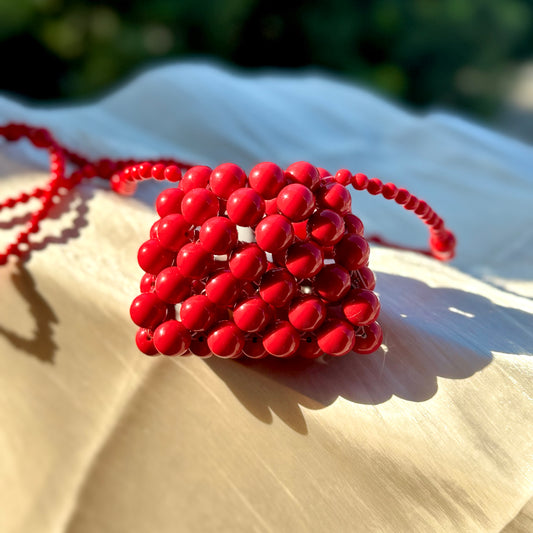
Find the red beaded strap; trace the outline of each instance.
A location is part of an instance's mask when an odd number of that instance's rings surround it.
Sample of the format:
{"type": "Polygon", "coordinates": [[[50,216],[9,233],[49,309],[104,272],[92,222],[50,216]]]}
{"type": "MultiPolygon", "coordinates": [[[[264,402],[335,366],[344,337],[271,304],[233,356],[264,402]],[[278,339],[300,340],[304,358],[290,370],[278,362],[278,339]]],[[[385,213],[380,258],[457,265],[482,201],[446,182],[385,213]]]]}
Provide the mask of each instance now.
{"type": "MultiPolygon", "coordinates": [[[[31,250],[30,235],[38,232],[41,222],[47,217],[52,206],[61,202],[66,195],[84,179],[100,178],[111,182],[112,189],[121,194],[134,194],[137,181],[151,178],[176,182],[181,180],[181,170],[190,169],[191,165],[187,163],[170,159],[158,161],[112,160],[105,158],[92,161],[60,145],[46,129],[33,127],[25,124],[11,123],[0,127],[0,135],[8,141],[29,140],[35,147],[49,151],[50,167],[50,178],[43,187],[37,187],[27,192],[9,198],[0,203],[0,211],[37,199],[41,205],[32,214],[24,229],[17,234],[14,241],[0,255],[0,265],[5,264],[9,256],[23,257],[31,250]],[[67,173],[67,162],[78,168],[67,173]]],[[[430,228],[429,250],[415,250],[443,261],[454,258],[456,241],[452,232],[445,227],[443,219],[424,201],[420,200],[405,189],[396,187],[393,183],[384,184],[377,178],[368,179],[364,174],[353,174],[344,169],[338,171],[333,178],[327,171],[319,168],[320,178],[334,180],[343,185],[351,184],[357,190],[365,190],[374,195],[381,194],[384,198],[394,200],[408,210],[412,210],[430,228]]],[[[205,167],[195,167],[197,171],[187,176],[190,188],[206,187],[209,169],[205,167]]],[[[392,247],[408,249],[388,242],[376,236],[372,236],[368,240],[392,247]]],[[[295,163],[292,167],[297,171],[299,163],[295,163]]]]}

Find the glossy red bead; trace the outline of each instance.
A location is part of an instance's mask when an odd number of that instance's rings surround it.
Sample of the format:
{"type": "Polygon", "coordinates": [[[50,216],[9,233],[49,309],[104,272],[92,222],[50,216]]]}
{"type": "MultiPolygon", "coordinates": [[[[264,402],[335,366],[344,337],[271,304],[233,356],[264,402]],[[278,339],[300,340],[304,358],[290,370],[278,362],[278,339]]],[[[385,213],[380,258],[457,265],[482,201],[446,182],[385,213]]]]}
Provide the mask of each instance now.
{"type": "Polygon", "coordinates": [[[212,276],[207,283],[205,287],[205,292],[210,301],[219,306],[231,306],[236,300],[240,291],[239,282],[230,271],[221,271],[212,276]]]}
{"type": "Polygon", "coordinates": [[[347,186],[351,184],[352,179],[352,175],[349,170],[345,169],[342,169],[338,170],[334,177],[336,182],[341,184],[342,185],[347,186]]]}
{"type": "Polygon", "coordinates": [[[180,250],[186,243],[191,242],[194,237],[194,226],[188,222],[182,214],[170,214],[160,220],[156,229],[157,238],[161,245],[165,248],[176,252],[180,250]]]}
{"type": "Polygon", "coordinates": [[[179,186],[184,192],[188,192],[194,189],[199,188],[206,188],[209,182],[209,179],[212,171],[210,167],[204,166],[194,166],[185,172],[180,182],[179,186]]]}
{"type": "Polygon", "coordinates": [[[240,188],[231,193],[228,199],[226,208],[229,219],[237,225],[251,227],[256,225],[263,216],[265,209],[265,203],[262,197],[254,190],[250,188],[240,188]]]}
{"type": "Polygon", "coordinates": [[[144,328],[139,328],[136,334],[135,339],[136,344],[139,350],[146,355],[152,356],[154,355],[158,355],[158,352],[154,344],[151,330],[144,328]]]}
{"type": "Polygon", "coordinates": [[[343,320],[332,319],[327,321],[317,332],[317,341],[319,346],[323,352],[333,356],[343,356],[350,352],[353,348],[356,341],[355,331],[351,325],[343,320]]]}
{"type": "Polygon", "coordinates": [[[227,254],[237,245],[238,239],[238,233],[236,225],[226,217],[218,216],[209,219],[204,222],[200,229],[199,236],[199,240],[205,249],[210,252],[217,255],[223,255],[227,254]]]}
{"type": "Polygon", "coordinates": [[[262,330],[269,324],[273,317],[272,309],[263,299],[258,296],[255,296],[247,299],[239,303],[233,310],[233,319],[235,323],[241,330],[254,333],[262,330]]]}
{"type": "Polygon", "coordinates": [[[334,181],[327,182],[323,181],[318,189],[316,193],[317,202],[321,207],[332,210],[343,216],[351,212],[351,195],[346,187],[334,181]]]}
{"type": "MultiPolygon", "coordinates": [[[[161,164],[156,164],[152,166],[151,171],[151,176],[153,179],[160,180],[164,180],[165,178],[164,173],[165,169],[165,165],[161,164]]],[[[179,167],[176,167],[178,170],[179,171],[179,167]]],[[[181,173],[180,171],[180,175],[181,177],[181,173]]]]}
{"type": "Polygon", "coordinates": [[[152,329],[161,323],[165,319],[167,312],[166,304],[154,293],[150,292],[138,295],[133,301],[130,307],[130,315],[133,322],[140,327],[152,329]]]}
{"type": "Polygon", "coordinates": [[[307,187],[299,183],[293,183],[284,187],[280,192],[277,198],[277,207],[280,213],[284,215],[293,222],[299,222],[307,218],[313,212],[315,205],[315,198],[311,190],[307,187]]]}
{"type": "Polygon", "coordinates": [[[292,245],[288,248],[285,259],[285,264],[290,273],[299,279],[313,277],[320,271],[323,266],[324,255],[322,249],[315,243],[310,241],[306,242],[299,242],[292,245]]]}
{"type": "Polygon", "coordinates": [[[220,198],[227,200],[232,192],[245,186],[246,180],[246,176],[242,169],[233,163],[225,163],[216,167],[211,174],[209,181],[209,185],[212,191],[220,198]]]}
{"type": "Polygon", "coordinates": [[[259,279],[266,271],[267,267],[267,259],[264,251],[255,243],[244,244],[233,250],[230,257],[229,264],[230,270],[237,279],[252,281],[259,279]]]}
{"type": "Polygon", "coordinates": [[[207,343],[207,334],[204,332],[198,332],[191,335],[191,342],[189,348],[191,354],[199,357],[206,358],[211,357],[212,353],[207,343]]]}
{"type": "Polygon", "coordinates": [[[245,356],[252,359],[261,359],[267,357],[268,353],[264,347],[262,341],[262,336],[257,334],[249,334],[245,336],[245,343],[242,351],[245,356]]]}
{"type": "Polygon", "coordinates": [[[209,333],[207,338],[207,342],[210,349],[216,356],[223,358],[235,358],[242,354],[242,352],[245,342],[245,335],[233,322],[229,321],[223,321],[216,325],[209,333]]]}
{"type": "Polygon", "coordinates": [[[212,192],[206,189],[201,189],[197,188],[187,192],[183,198],[181,205],[181,211],[185,219],[196,226],[200,226],[208,219],[217,216],[219,211],[219,204],[216,195],[212,192]]]}
{"type": "Polygon", "coordinates": [[[153,337],[155,346],[161,354],[169,356],[176,356],[183,355],[189,348],[191,341],[191,334],[182,323],[176,320],[168,320],[156,328],[153,337]]]}
{"type": "Polygon", "coordinates": [[[164,217],[170,214],[177,214],[181,213],[181,203],[185,193],[180,189],[176,187],[177,188],[170,188],[163,191],[158,195],[156,202],[156,210],[160,217],[164,217]]]}
{"type": "Polygon", "coordinates": [[[294,236],[294,231],[291,222],[286,216],[275,214],[263,218],[255,228],[255,236],[258,246],[265,251],[273,253],[285,249],[293,242],[294,236]]]}
{"type": "Polygon", "coordinates": [[[299,347],[295,355],[307,359],[316,359],[322,356],[324,352],[322,350],[318,344],[315,334],[307,333],[301,337],[299,347]]]}
{"type": "Polygon", "coordinates": [[[329,209],[322,209],[322,210],[315,212],[309,219],[307,223],[307,232],[310,238],[311,238],[321,246],[332,246],[341,240],[345,230],[345,223],[342,217],[334,211],[329,209]]]}
{"type": "Polygon", "coordinates": [[[259,293],[262,299],[269,304],[275,307],[284,307],[290,302],[297,292],[297,284],[295,278],[286,269],[276,268],[270,270],[263,275],[260,281],[259,288],[259,293]]]}
{"type": "Polygon", "coordinates": [[[439,259],[444,260],[449,260],[453,258],[455,254],[456,239],[453,233],[448,230],[443,231],[433,232],[430,233],[430,246],[433,255],[439,259]]]}
{"type": "Polygon", "coordinates": [[[358,173],[353,176],[352,181],[352,186],[357,190],[365,190],[368,184],[368,178],[365,174],[359,173],[358,173]]]}
{"type": "Polygon", "coordinates": [[[180,310],[180,320],[187,329],[194,331],[207,330],[213,325],[216,318],[216,312],[215,305],[204,295],[194,295],[185,300],[182,304],[180,310]]]}
{"type": "Polygon", "coordinates": [[[141,279],[140,286],[140,291],[143,293],[148,292],[152,292],[155,288],[155,284],[156,276],[152,274],[148,273],[145,273],[141,279]]]}
{"type": "Polygon", "coordinates": [[[340,265],[332,263],[332,264],[325,265],[315,278],[314,283],[314,287],[318,294],[325,300],[329,302],[336,302],[342,299],[347,294],[351,287],[351,279],[350,272],[340,265]]]}
{"type": "Polygon", "coordinates": [[[394,183],[387,183],[382,186],[382,193],[383,197],[389,200],[395,199],[398,192],[398,189],[394,183]]]}
{"type": "Polygon", "coordinates": [[[372,178],[368,180],[367,190],[370,194],[375,195],[380,194],[382,191],[383,184],[382,183],[378,178],[372,178]]]}
{"type": "Polygon", "coordinates": [[[372,270],[365,266],[360,268],[356,271],[352,273],[352,284],[354,281],[357,288],[365,288],[372,291],[376,288],[376,279],[374,274],[372,270]]]}
{"type": "Polygon", "coordinates": [[[320,181],[320,175],[317,168],[305,161],[301,161],[291,164],[285,171],[285,175],[287,180],[303,184],[313,191],[320,181]]]}
{"type": "Polygon", "coordinates": [[[374,352],[381,346],[383,339],[383,335],[381,327],[377,322],[373,322],[373,323],[363,327],[363,331],[362,334],[357,336],[353,351],[360,354],[369,354],[374,352]]]}
{"type": "Polygon", "coordinates": [[[251,188],[258,192],[265,200],[273,199],[277,196],[279,192],[286,184],[286,179],[282,169],[273,163],[265,162],[257,165],[250,171],[248,179],[251,188]]]}
{"type": "Polygon", "coordinates": [[[172,264],[176,255],[169,250],[161,246],[158,240],[150,239],[140,246],[137,257],[139,266],[146,272],[153,274],[157,274],[162,270],[172,264]]]}
{"type": "MultiPolygon", "coordinates": [[[[163,177],[156,177],[156,179],[164,179],[170,182],[176,183],[180,181],[181,177],[181,171],[179,167],[175,165],[169,165],[164,169],[163,173],[163,177]]],[[[153,176],[154,170],[152,167],[152,174],[153,176]]]]}
{"type": "Polygon", "coordinates": [[[289,307],[288,318],[291,324],[297,329],[301,331],[312,331],[318,328],[325,320],[327,312],[325,304],[321,299],[314,296],[303,296],[293,301],[289,307]]]}
{"type": "Polygon", "coordinates": [[[267,352],[276,357],[283,358],[292,356],[298,349],[300,342],[300,336],[298,331],[287,321],[282,320],[277,322],[270,328],[266,331],[263,337],[263,345],[267,352]]]}
{"type": "Polygon", "coordinates": [[[170,304],[176,304],[182,301],[190,294],[191,286],[191,280],[183,276],[177,267],[168,267],[160,272],[155,281],[155,291],[160,299],[170,304]]]}
{"type": "Polygon", "coordinates": [[[354,325],[368,325],[376,320],[380,311],[380,303],[378,298],[375,293],[367,289],[353,289],[342,302],[343,311],[347,320],[354,325]]]}
{"type": "Polygon", "coordinates": [[[344,216],[345,229],[347,233],[355,234],[363,236],[364,234],[364,227],[363,223],[360,218],[353,214],[350,213],[344,216]]]}
{"type": "Polygon", "coordinates": [[[180,272],[183,276],[195,279],[200,279],[207,275],[212,263],[212,255],[205,250],[201,244],[202,243],[187,243],[179,252],[176,259],[176,265],[180,272]]]}
{"type": "Polygon", "coordinates": [[[370,252],[370,249],[368,244],[364,237],[356,234],[346,234],[343,238],[335,247],[335,261],[349,270],[356,270],[364,266],[368,260],[370,252]]]}

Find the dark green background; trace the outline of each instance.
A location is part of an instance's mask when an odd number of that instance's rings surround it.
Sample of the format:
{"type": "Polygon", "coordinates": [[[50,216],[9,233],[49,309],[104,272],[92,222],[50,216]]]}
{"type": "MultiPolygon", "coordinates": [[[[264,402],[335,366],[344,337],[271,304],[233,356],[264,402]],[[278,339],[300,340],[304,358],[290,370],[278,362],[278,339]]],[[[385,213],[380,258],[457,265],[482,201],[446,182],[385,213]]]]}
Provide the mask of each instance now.
{"type": "Polygon", "coordinates": [[[2,68],[0,89],[36,99],[76,98],[97,95],[136,70],[155,61],[200,55],[214,57],[245,67],[275,66],[284,67],[318,66],[336,72],[404,101],[417,105],[437,105],[486,116],[496,110],[517,65],[531,56],[533,37],[533,2],[524,0],[330,0],[326,1],[192,0],[160,0],[114,1],[103,3],[75,0],[0,0],[0,49],[2,68]]]}

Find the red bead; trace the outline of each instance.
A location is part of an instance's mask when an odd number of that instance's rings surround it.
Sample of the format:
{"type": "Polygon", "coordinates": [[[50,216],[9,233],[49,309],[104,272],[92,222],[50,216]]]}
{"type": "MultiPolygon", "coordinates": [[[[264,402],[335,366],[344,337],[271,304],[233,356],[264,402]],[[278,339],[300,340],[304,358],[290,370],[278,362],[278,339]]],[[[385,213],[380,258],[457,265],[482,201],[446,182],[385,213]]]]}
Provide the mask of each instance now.
{"type": "Polygon", "coordinates": [[[207,342],[210,349],[216,356],[224,358],[235,358],[242,354],[242,352],[245,342],[244,334],[232,321],[222,321],[213,328],[209,333],[207,338],[207,342]]]}
{"type": "Polygon", "coordinates": [[[323,210],[315,212],[309,219],[307,223],[307,232],[312,239],[322,246],[331,246],[339,242],[343,235],[345,230],[345,222],[339,214],[329,209],[323,209],[323,210]]]}
{"type": "Polygon", "coordinates": [[[225,163],[216,167],[211,174],[209,181],[210,188],[218,197],[227,200],[233,191],[243,187],[246,182],[246,176],[242,169],[233,163],[225,163]]]}
{"type": "Polygon", "coordinates": [[[268,252],[277,252],[286,248],[292,243],[294,236],[294,231],[291,222],[283,215],[276,214],[265,217],[260,221],[255,230],[255,238],[257,243],[260,248],[268,252]]]}
{"type": "Polygon", "coordinates": [[[215,305],[204,295],[195,295],[190,297],[182,303],[180,310],[180,320],[187,329],[194,331],[207,330],[213,325],[216,318],[216,312],[215,305]]]}
{"type": "Polygon", "coordinates": [[[235,308],[233,312],[233,319],[236,325],[242,330],[248,332],[257,332],[262,330],[269,324],[273,317],[272,311],[270,307],[263,299],[258,296],[254,296],[239,303],[235,308]]]}
{"type": "Polygon", "coordinates": [[[229,219],[236,224],[240,226],[244,226],[248,227],[255,226],[263,216],[265,208],[265,203],[262,197],[254,190],[250,188],[241,188],[236,190],[229,196],[226,208],[229,219]]]}
{"type": "Polygon", "coordinates": [[[212,263],[212,255],[207,252],[200,243],[191,243],[185,245],[179,252],[176,259],[176,265],[183,276],[195,279],[200,279],[207,275],[212,263]]]}
{"type": "Polygon", "coordinates": [[[338,213],[342,216],[348,214],[351,210],[351,196],[347,188],[340,184],[334,181],[332,182],[326,182],[324,180],[317,191],[317,202],[324,208],[330,209],[338,213]]]}
{"type": "Polygon", "coordinates": [[[340,184],[346,186],[351,184],[352,179],[352,175],[349,170],[345,169],[340,169],[335,175],[335,181],[340,184]]]}
{"type": "Polygon", "coordinates": [[[206,166],[194,166],[185,172],[179,186],[184,192],[188,192],[194,189],[199,188],[205,189],[207,187],[212,170],[206,166]]]}
{"type": "Polygon", "coordinates": [[[152,166],[149,162],[144,162],[137,166],[138,175],[143,179],[150,179],[152,176],[152,166]]]}
{"type": "Polygon", "coordinates": [[[297,329],[301,331],[311,331],[316,329],[322,324],[326,317],[326,306],[322,300],[313,296],[304,296],[291,303],[288,314],[288,318],[291,324],[297,329]]]}
{"type": "Polygon", "coordinates": [[[150,292],[154,291],[156,276],[154,275],[149,273],[145,273],[141,279],[140,285],[140,289],[141,293],[150,292]]]}
{"type": "Polygon", "coordinates": [[[370,249],[368,243],[362,236],[355,234],[346,234],[343,238],[335,247],[335,261],[349,270],[356,270],[361,267],[366,265],[369,257],[370,249]]]}
{"type": "Polygon", "coordinates": [[[210,357],[212,354],[210,349],[207,343],[207,334],[203,332],[192,334],[191,343],[189,347],[189,351],[194,355],[199,357],[206,358],[210,357]]]}
{"type": "Polygon", "coordinates": [[[344,314],[347,320],[354,325],[368,325],[376,320],[380,311],[380,303],[378,298],[373,291],[365,289],[353,289],[346,297],[343,301],[342,304],[344,314]]]}
{"type": "Polygon", "coordinates": [[[252,281],[256,280],[266,272],[267,266],[267,259],[263,250],[255,243],[244,244],[233,250],[229,262],[229,266],[231,271],[236,278],[244,280],[252,281]]]}
{"type": "Polygon", "coordinates": [[[373,272],[369,267],[364,266],[355,271],[352,275],[352,281],[356,280],[355,281],[358,288],[365,288],[372,291],[375,289],[376,284],[376,280],[375,276],[373,272]]]}
{"type": "Polygon", "coordinates": [[[291,164],[285,171],[285,176],[288,180],[302,184],[308,187],[309,189],[314,190],[320,181],[320,175],[316,167],[305,161],[302,161],[291,164]]]}
{"type": "Polygon", "coordinates": [[[160,193],[156,201],[156,210],[160,217],[164,217],[170,214],[177,214],[181,213],[181,203],[184,196],[184,192],[177,188],[169,188],[160,193]]]}
{"type": "Polygon", "coordinates": [[[252,359],[261,359],[268,356],[268,353],[264,347],[262,341],[262,336],[254,334],[250,334],[245,336],[245,343],[242,351],[245,356],[252,359]]]}
{"type": "Polygon", "coordinates": [[[154,293],[149,293],[142,293],[134,299],[130,307],[130,316],[134,323],[142,328],[147,328],[152,329],[161,323],[166,318],[167,310],[165,303],[154,293]]]}
{"type": "Polygon", "coordinates": [[[359,173],[358,173],[353,176],[352,181],[352,186],[357,190],[365,190],[368,184],[368,178],[365,174],[359,173]]]}
{"type": "Polygon", "coordinates": [[[301,242],[291,245],[287,251],[285,261],[286,268],[297,278],[307,278],[315,276],[322,269],[324,256],[322,249],[313,242],[309,241],[307,242],[301,242]]]}
{"type": "Polygon", "coordinates": [[[207,283],[205,287],[206,296],[208,297],[210,301],[217,305],[224,306],[231,306],[236,300],[239,293],[239,282],[230,271],[223,271],[214,275],[207,283]]]}
{"type": "Polygon", "coordinates": [[[394,199],[395,199],[398,192],[398,189],[395,184],[391,183],[387,183],[382,186],[382,193],[383,197],[389,200],[394,199]]]}
{"type": "Polygon", "coordinates": [[[333,319],[328,321],[316,332],[318,344],[322,351],[333,356],[341,356],[345,355],[351,351],[356,341],[355,331],[350,324],[341,320],[333,319]]]}
{"type": "Polygon", "coordinates": [[[298,222],[304,220],[313,212],[315,205],[315,198],[311,190],[307,187],[299,183],[293,183],[283,188],[277,198],[277,207],[280,212],[293,222],[298,222]]]}
{"type": "Polygon", "coordinates": [[[282,169],[273,163],[265,162],[257,165],[250,171],[248,179],[251,188],[258,192],[265,200],[274,199],[286,183],[286,179],[282,170],[282,169]]]}
{"type": "Polygon", "coordinates": [[[155,291],[160,299],[170,304],[176,304],[182,301],[190,294],[191,280],[182,275],[177,267],[168,267],[160,272],[155,281],[155,291]]]}
{"type": "Polygon", "coordinates": [[[399,205],[404,205],[410,200],[411,196],[411,195],[408,190],[405,189],[405,188],[401,188],[397,190],[397,192],[395,200],[399,205]]]}
{"type": "Polygon", "coordinates": [[[199,239],[205,249],[210,252],[217,255],[223,255],[227,254],[237,245],[238,239],[238,233],[236,225],[226,217],[216,216],[205,221],[200,229],[199,235],[199,239]]]}
{"type": "Polygon", "coordinates": [[[157,230],[159,225],[160,219],[159,219],[152,224],[149,235],[150,235],[150,239],[156,239],[157,241],[157,230]]]}
{"type": "Polygon", "coordinates": [[[448,230],[441,231],[435,232],[431,230],[430,239],[430,244],[432,255],[438,259],[445,261],[450,260],[454,257],[455,253],[456,240],[454,234],[448,230]]]}
{"type": "Polygon", "coordinates": [[[419,202],[418,198],[416,196],[412,195],[411,196],[407,202],[405,203],[404,208],[408,210],[416,210],[418,206],[419,202]]]}
{"type": "Polygon", "coordinates": [[[299,347],[295,355],[301,357],[308,359],[315,359],[322,356],[323,352],[318,344],[317,340],[315,335],[309,333],[301,338],[300,342],[299,347]]]}
{"type": "Polygon", "coordinates": [[[151,176],[153,179],[160,180],[164,180],[165,178],[164,171],[165,173],[165,166],[162,164],[156,164],[151,167],[151,176]]]}
{"type": "Polygon", "coordinates": [[[364,326],[362,335],[357,336],[354,348],[353,347],[354,352],[361,354],[367,354],[372,353],[378,349],[381,345],[383,340],[383,334],[380,326],[376,321],[368,326],[364,326]]]}
{"type": "Polygon", "coordinates": [[[212,192],[206,189],[201,189],[197,188],[187,192],[183,198],[181,205],[181,212],[187,221],[196,226],[200,226],[208,219],[217,216],[219,211],[219,204],[216,195],[212,192]]]}
{"type": "Polygon", "coordinates": [[[259,287],[259,293],[262,299],[269,304],[275,307],[284,307],[290,302],[295,295],[297,290],[297,285],[296,281],[292,275],[284,269],[271,269],[262,276],[259,287]]]}
{"type": "Polygon", "coordinates": [[[154,333],[154,344],[158,351],[164,355],[171,356],[176,356],[183,355],[189,348],[191,341],[191,336],[189,331],[185,328],[183,324],[176,320],[169,320],[158,326],[154,333]]]}
{"type": "Polygon", "coordinates": [[[251,297],[256,296],[257,292],[256,286],[252,282],[248,281],[240,281],[240,290],[237,299],[238,300],[246,299],[251,297]]]}
{"type": "Polygon", "coordinates": [[[323,299],[330,302],[337,302],[347,294],[351,287],[351,277],[349,272],[342,266],[335,264],[327,264],[323,268],[316,277],[314,283],[314,288],[323,299]]]}
{"type": "Polygon", "coordinates": [[[156,229],[157,238],[161,245],[167,249],[177,252],[187,243],[191,241],[194,237],[194,226],[188,222],[182,214],[170,214],[160,220],[156,229]]]}
{"type": "Polygon", "coordinates": [[[151,239],[141,245],[138,252],[138,264],[144,271],[153,274],[157,274],[162,270],[172,264],[174,260],[175,254],[168,250],[162,247],[160,243],[157,240],[151,239]]]}
{"type": "Polygon", "coordinates": [[[332,174],[327,170],[321,167],[317,167],[318,172],[321,179],[323,178],[332,176],[332,174]]]}
{"type": "Polygon", "coordinates": [[[368,181],[367,190],[370,194],[375,195],[380,194],[382,191],[383,184],[382,183],[378,178],[373,178],[368,181]]]}
{"type": "Polygon", "coordinates": [[[356,234],[362,236],[364,235],[364,227],[363,223],[360,218],[353,214],[350,213],[344,216],[344,220],[346,232],[352,234],[356,234]]]}
{"type": "Polygon", "coordinates": [[[158,355],[158,352],[154,344],[151,330],[144,328],[139,328],[136,334],[135,341],[137,346],[140,351],[146,355],[152,356],[153,355],[158,355]]]}
{"type": "Polygon", "coordinates": [[[276,357],[284,358],[292,356],[298,349],[300,342],[299,332],[287,321],[282,320],[277,322],[270,328],[266,331],[263,337],[263,345],[267,352],[276,357]]]}

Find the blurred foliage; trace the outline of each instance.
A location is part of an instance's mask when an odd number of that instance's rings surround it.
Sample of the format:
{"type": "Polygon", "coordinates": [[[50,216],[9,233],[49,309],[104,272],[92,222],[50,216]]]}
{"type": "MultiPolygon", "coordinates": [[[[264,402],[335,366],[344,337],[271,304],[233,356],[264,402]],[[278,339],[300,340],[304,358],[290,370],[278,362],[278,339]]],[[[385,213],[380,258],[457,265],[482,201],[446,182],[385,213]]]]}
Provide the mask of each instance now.
{"type": "Polygon", "coordinates": [[[284,67],[319,66],[344,75],[411,103],[419,105],[435,104],[487,113],[495,108],[517,63],[530,57],[533,38],[533,6],[530,0],[331,0],[324,1],[280,0],[115,0],[104,3],[76,0],[0,0],[0,49],[3,65],[0,89],[39,99],[74,98],[95,95],[155,59],[167,59],[195,55],[207,55],[248,67],[271,66],[284,67]]]}

